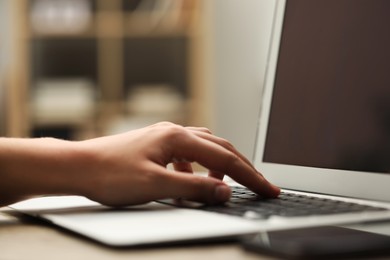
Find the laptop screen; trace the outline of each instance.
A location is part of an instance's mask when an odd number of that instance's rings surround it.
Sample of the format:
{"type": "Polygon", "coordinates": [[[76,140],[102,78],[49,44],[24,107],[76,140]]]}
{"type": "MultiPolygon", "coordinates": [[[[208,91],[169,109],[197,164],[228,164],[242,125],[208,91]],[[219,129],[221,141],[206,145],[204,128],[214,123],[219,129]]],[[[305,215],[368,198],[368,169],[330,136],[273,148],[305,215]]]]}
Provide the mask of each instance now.
{"type": "Polygon", "coordinates": [[[319,0],[294,0],[287,1],[276,75],[263,158],[264,162],[337,169],[383,173],[390,173],[390,14],[390,0],[341,0],[337,1],[319,0]]]}

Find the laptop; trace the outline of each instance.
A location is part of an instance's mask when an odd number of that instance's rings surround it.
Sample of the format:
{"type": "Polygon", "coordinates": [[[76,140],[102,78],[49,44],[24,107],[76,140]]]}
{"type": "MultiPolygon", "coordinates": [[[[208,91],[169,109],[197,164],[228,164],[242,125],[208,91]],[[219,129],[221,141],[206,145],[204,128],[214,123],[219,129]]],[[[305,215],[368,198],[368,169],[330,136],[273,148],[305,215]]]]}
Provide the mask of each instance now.
{"type": "Polygon", "coordinates": [[[118,210],[105,207],[82,197],[74,196],[42,197],[21,202],[10,206],[22,212],[46,220],[64,228],[111,246],[130,246],[225,238],[265,231],[302,227],[390,220],[390,79],[389,75],[390,51],[390,33],[387,27],[390,22],[390,2],[386,0],[344,0],[338,1],[316,0],[275,0],[275,9],[269,56],[255,147],[254,164],[270,181],[283,188],[280,198],[274,199],[259,198],[245,188],[229,180],[233,190],[233,198],[225,205],[213,206],[182,204],[180,208],[165,201],[153,202],[143,205],[129,207],[118,210]]]}

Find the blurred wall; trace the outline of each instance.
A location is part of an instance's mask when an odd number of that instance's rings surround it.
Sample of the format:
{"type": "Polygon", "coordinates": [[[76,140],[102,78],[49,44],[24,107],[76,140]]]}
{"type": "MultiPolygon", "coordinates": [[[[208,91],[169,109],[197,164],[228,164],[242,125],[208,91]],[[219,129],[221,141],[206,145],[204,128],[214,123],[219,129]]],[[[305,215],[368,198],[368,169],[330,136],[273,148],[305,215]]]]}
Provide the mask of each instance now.
{"type": "Polygon", "coordinates": [[[211,103],[213,112],[213,123],[212,128],[214,133],[230,140],[242,153],[252,159],[254,142],[258,119],[266,61],[269,44],[275,2],[271,0],[213,0],[215,1],[205,1],[211,11],[206,12],[211,25],[210,34],[210,45],[213,63],[212,67],[213,75],[211,85],[214,86],[212,95],[214,99],[211,103]]]}
{"type": "Polygon", "coordinates": [[[9,0],[0,0],[0,136],[3,136],[5,133],[5,112],[6,108],[5,101],[6,101],[5,94],[5,79],[4,77],[6,68],[9,63],[9,58],[10,60],[9,54],[11,53],[10,48],[10,30],[9,25],[10,27],[9,19],[10,21],[9,12],[9,0]]]}
{"type": "Polygon", "coordinates": [[[9,35],[8,25],[9,25],[8,5],[8,1],[6,0],[0,0],[0,76],[1,78],[4,72],[4,67],[6,64],[7,57],[6,59],[8,45],[8,41],[6,36],[9,35]]]}

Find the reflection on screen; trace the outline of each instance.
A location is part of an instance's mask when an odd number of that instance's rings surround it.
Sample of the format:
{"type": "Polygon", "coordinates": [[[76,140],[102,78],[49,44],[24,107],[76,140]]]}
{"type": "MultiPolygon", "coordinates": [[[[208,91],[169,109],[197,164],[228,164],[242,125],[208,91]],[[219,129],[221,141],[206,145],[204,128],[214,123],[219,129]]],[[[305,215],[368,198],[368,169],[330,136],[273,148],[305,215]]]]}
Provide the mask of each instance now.
{"type": "Polygon", "coordinates": [[[386,173],[390,173],[390,14],[390,0],[340,0],[336,1],[322,0],[293,0],[287,2],[276,77],[263,161],[268,162],[328,168],[386,173]]]}

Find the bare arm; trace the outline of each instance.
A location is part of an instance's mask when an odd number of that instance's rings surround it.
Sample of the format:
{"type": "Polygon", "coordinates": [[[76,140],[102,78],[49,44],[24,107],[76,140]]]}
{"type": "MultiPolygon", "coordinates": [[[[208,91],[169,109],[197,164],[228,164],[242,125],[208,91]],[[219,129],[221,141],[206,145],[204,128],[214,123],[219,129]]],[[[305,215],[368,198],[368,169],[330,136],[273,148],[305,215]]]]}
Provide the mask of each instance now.
{"type": "Polygon", "coordinates": [[[51,138],[27,139],[0,138],[0,205],[6,205],[19,200],[34,196],[48,194],[80,194],[81,190],[82,180],[77,175],[79,172],[75,167],[84,161],[83,152],[75,143],[51,138]]]}
{"type": "Polygon", "coordinates": [[[230,188],[221,180],[225,174],[258,193],[265,196],[274,197],[278,195],[280,190],[265,180],[259,172],[228,142],[211,134],[206,128],[183,127],[169,123],[160,123],[148,127],[118,135],[104,137],[77,142],[65,141],[51,138],[29,139],[0,139],[0,204],[5,205],[28,197],[49,194],[67,194],[82,195],[104,204],[113,206],[138,204],[161,198],[185,198],[210,203],[224,202],[230,198],[230,188]],[[194,160],[211,171],[208,178],[191,174],[191,164],[194,160]],[[165,168],[170,163],[174,164],[175,172],[170,171],[165,168]]]}

